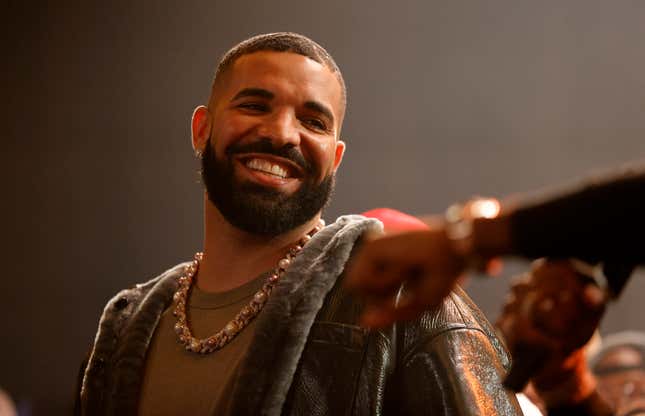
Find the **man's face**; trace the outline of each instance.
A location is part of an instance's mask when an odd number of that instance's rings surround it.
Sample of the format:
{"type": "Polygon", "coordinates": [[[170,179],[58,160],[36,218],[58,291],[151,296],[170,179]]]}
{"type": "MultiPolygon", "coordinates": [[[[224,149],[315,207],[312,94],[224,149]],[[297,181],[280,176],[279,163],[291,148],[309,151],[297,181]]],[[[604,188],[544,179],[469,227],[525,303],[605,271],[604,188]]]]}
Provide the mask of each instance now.
{"type": "Polygon", "coordinates": [[[299,54],[272,52],[258,52],[240,57],[220,80],[210,104],[212,125],[209,143],[204,147],[203,176],[209,198],[229,222],[245,231],[261,234],[277,235],[303,224],[315,216],[327,202],[333,187],[335,172],[342,157],[344,144],[337,139],[342,115],[341,87],[335,75],[325,66],[299,54]]]}
{"type": "Polygon", "coordinates": [[[622,345],[605,352],[595,365],[593,369],[598,381],[598,390],[611,404],[616,410],[616,415],[628,415],[633,416],[645,414],[645,364],[641,350],[628,345],[622,345]]]}

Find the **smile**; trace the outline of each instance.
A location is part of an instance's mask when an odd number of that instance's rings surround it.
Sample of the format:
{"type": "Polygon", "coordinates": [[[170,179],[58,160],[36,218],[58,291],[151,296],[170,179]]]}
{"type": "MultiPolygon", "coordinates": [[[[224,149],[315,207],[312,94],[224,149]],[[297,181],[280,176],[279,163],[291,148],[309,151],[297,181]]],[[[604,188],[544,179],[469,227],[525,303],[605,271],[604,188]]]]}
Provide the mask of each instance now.
{"type": "Polygon", "coordinates": [[[291,176],[286,168],[274,162],[271,162],[265,159],[257,158],[251,158],[245,162],[245,166],[250,169],[261,172],[278,177],[284,179],[288,178],[291,176]]]}

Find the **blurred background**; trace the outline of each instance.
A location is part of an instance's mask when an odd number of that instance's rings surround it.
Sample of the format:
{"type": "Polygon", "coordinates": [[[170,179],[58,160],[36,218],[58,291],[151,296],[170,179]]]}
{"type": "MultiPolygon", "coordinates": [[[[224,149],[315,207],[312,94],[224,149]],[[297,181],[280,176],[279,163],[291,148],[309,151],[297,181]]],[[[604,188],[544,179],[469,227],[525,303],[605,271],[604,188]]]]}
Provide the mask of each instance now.
{"type": "MultiPolygon", "coordinates": [[[[293,30],[311,37],[329,50],[344,72],[350,100],[343,135],[349,147],[338,177],[335,199],[325,214],[326,220],[384,205],[415,214],[442,212],[451,203],[477,194],[501,196],[568,181],[589,172],[645,157],[645,1],[439,1],[419,0],[397,1],[195,1],[23,2],[3,1],[3,130],[1,174],[6,192],[2,205],[3,251],[0,362],[0,387],[12,396],[22,414],[69,414],[78,366],[90,346],[103,305],[118,290],[148,279],[190,256],[201,247],[202,193],[190,144],[189,121],[193,108],[207,99],[214,64],[230,46],[256,33],[293,30]]],[[[644,329],[642,295],[645,291],[645,276],[639,271],[604,320],[603,330],[644,329]]],[[[495,280],[473,279],[467,289],[492,321],[497,316],[510,276],[526,268],[526,262],[508,263],[503,276],[495,280]]]]}

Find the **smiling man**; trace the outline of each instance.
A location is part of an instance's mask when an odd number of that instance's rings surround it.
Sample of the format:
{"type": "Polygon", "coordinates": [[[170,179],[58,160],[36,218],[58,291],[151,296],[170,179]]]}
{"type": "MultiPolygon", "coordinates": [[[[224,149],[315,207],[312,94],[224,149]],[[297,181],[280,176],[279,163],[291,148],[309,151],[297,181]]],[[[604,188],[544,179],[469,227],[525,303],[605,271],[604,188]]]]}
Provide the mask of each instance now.
{"type": "Polygon", "coordinates": [[[278,33],[253,37],[232,48],[219,63],[208,105],[196,108],[192,122],[192,145],[201,162],[204,186],[204,247],[191,262],[180,264],[152,280],[119,293],[106,306],[89,360],[83,369],[77,411],[82,414],[206,415],[277,414],[520,414],[515,397],[501,388],[501,380],[510,361],[485,318],[462,292],[452,294],[442,305],[419,320],[371,332],[357,325],[363,304],[342,289],[342,272],[363,232],[381,232],[381,222],[359,216],[344,216],[325,228],[320,215],[330,196],[346,145],[339,138],[346,104],[345,84],[338,68],[325,49],[301,34],[278,33]]]}

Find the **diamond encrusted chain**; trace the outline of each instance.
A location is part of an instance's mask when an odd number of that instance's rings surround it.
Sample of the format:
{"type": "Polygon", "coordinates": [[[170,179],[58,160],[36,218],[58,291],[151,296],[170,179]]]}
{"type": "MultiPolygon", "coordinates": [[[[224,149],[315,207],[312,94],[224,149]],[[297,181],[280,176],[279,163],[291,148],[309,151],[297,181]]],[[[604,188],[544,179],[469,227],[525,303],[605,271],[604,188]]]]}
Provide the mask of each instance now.
{"type": "Polygon", "coordinates": [[[252,300],[230,321],[218,332],[206,338],[200,339],[194,337],[188,323],[186,311],[187,299],[200,263],[203,257],[203,253],[199,252],[195,254],[193,261],[185,267],[184,273],[178,280],[179,286],[173,297],[175,307],[173,313],[177,320],[174,328],[180,343],[184,345],[187,350],[197,353],[206,354],[222,348],[227,344],[249,324],[262,310],[272,290],[296,256],[310,240],[313,235],[324,227],[324,222],[322,218],[317,225],[300,239],[298,243],[291,247],[286,255],[278,261],[277,266],[261,289],[255,293],[252,300]]]}

